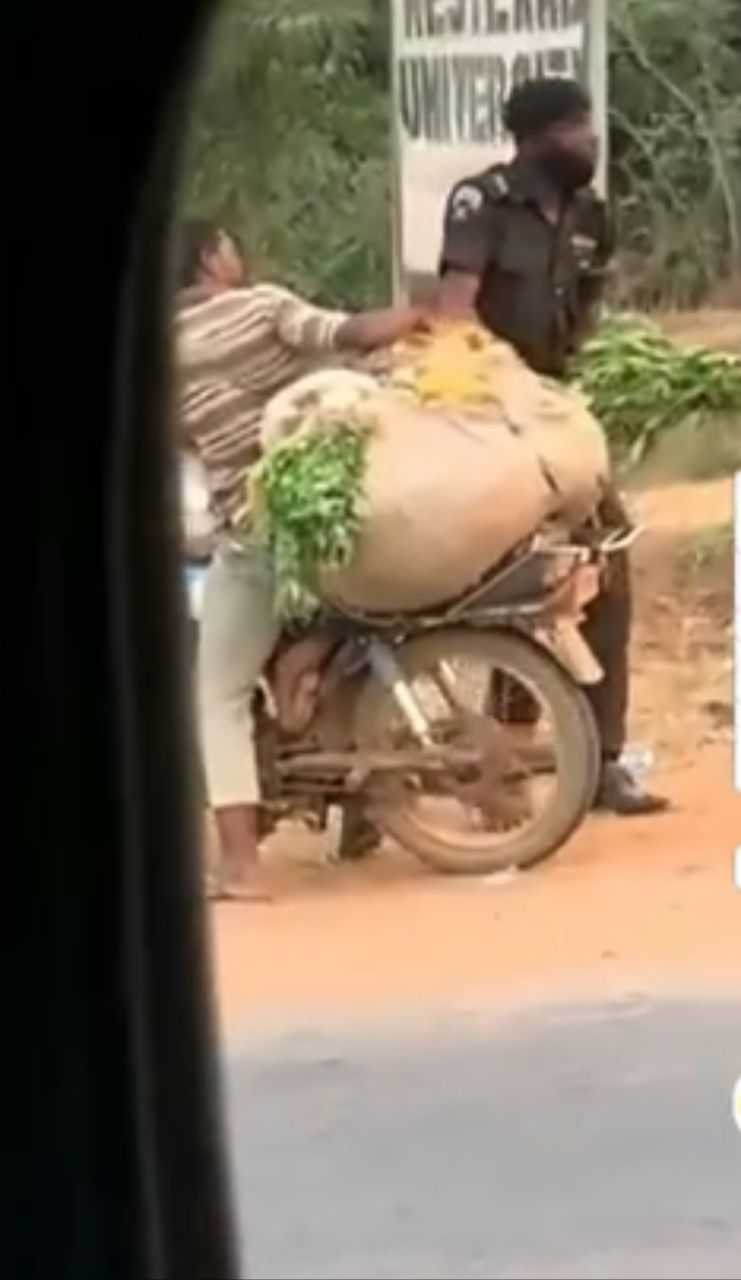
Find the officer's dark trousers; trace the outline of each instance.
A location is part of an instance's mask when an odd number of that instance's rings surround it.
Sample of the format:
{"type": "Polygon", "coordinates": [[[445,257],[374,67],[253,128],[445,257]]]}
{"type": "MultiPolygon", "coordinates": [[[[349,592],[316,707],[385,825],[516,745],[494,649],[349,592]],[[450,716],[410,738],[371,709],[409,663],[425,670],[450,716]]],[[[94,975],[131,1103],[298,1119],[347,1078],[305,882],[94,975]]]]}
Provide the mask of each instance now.
{"type": "Polygon", "coordinates": [[[611,557],[603,590],[588,607],[582,633],[605,673],[600,684],[584,687],[592,705],[601,739],[603,755],[616,758],[625,746],[626,721],[628,701],[628,656],[632,611],[629,560],[626,552],[620,552],[611,557]]]}
{"type": "MultiPolygon", "coordinates": [[[[599,684],[584,687],[596,717],[604,756],[616,758],[624,748],[628,697],[628,653],[632,614],[632,605],[629,562],[627,553],[621,552],[610,557],[603,587],[599,595],[587,607],[582,633],[604,671],[604,677],[599,684]]],[[[534,723],[538,717],[538,708],[522,685],[511,686],[507,680],[495,675],[492,685],[492,712],[506,723],[534,723]]],[[[601,512],[607,524],[621,523],[627,519],[616,496],[610,495],[601,512]]]]}

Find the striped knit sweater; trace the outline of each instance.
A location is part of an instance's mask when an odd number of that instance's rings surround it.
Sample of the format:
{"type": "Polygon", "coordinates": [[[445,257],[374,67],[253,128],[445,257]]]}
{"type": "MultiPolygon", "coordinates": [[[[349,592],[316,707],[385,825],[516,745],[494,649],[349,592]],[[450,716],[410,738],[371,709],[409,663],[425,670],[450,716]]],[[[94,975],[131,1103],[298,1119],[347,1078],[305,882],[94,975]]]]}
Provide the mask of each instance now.
{"type": "Polygon", "coordinates": [[[277,286],[265,284],[206,295],[198,288],[181,293],[175,323],[177,382],[177,414],[181,444],[196,451],[208,473],[216,517],[223,526],[239,525],[248,516],[247,475],[260,455],[260,419],[266,402],[282,388],[323,363],[337,351],[337,333],[348,317],[344,313],[322,310],[277,286]]]}

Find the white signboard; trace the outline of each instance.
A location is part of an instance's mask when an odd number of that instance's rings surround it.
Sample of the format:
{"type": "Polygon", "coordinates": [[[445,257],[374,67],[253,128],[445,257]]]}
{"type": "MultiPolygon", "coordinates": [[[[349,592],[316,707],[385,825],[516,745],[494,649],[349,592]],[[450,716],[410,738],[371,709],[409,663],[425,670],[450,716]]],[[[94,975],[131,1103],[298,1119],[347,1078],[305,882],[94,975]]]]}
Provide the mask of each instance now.
{"type": "Polygon", "coordinates": [[[510,157],[511,149],[502,124],[503,106],[512,88],[522,80],[546,75],[576,77],[591,87],[598,129],[604,135],[605,35],[605,0],[392,0],[393,109],[396,156],[396,282],[403,287],[410,276],[435,274],[437,270],[445,199],[453,182],[510,157]]]}

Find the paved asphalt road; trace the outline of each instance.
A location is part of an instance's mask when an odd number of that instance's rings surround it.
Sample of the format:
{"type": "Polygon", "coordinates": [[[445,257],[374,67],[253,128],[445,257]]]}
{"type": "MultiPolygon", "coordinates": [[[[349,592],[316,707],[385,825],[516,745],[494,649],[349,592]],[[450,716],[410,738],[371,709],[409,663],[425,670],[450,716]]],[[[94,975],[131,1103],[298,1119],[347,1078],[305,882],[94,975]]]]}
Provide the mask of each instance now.
{"type": "Polygon", "coordinates": [[[741,1004],[671,1005],[635,1000],[620,1005],[542,1010],[497,1023],[481,1010],[468,1010],[416,1025],[273,1035],[234,1045],[228,1067],[230,1121],[249,1269],[254,1280],[345,1277],[374,1280],[498,1277],[588,1280],[627,1276],[648,1280],[741,1280],[741,1135],[732,1124],[730,1092],[741,1069],[741,1004]]]}

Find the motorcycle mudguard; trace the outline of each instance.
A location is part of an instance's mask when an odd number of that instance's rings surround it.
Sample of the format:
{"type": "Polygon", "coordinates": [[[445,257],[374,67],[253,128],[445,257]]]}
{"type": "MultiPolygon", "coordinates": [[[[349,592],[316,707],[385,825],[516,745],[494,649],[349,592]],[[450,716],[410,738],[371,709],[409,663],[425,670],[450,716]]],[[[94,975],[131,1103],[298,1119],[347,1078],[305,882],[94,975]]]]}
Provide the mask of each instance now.
{"type": "Polygon", "coordinates": [[[537,641],[550,652],[579,685],[598,684],[605,674],[575,622],[563,620],[548,628],[538,629],[536,635],[537,641]]]}

